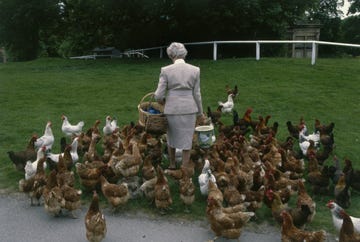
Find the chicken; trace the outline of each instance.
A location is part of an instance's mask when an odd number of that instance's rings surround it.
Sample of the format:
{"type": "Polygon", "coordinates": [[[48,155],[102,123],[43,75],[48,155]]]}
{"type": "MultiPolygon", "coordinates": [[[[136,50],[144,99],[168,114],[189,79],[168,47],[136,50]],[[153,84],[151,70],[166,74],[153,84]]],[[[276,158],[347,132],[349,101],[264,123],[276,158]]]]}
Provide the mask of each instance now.
{"type": "Polygon", "coordinates": [[[92,168],[90,164],[78,163],[77,162],[75,166],[76,168],[77,174],[79,175],[79,179],[80,183],[85,189],[90,191],[95,189],[96,188],[97,188],[100,183],[100,177],[105,168],[108,166],[104,164],[104,165],[100,167],[96,167],[92,168]]]}
{"type": "Polygon", "coordinates": [[[222,115],[221,106],[218,106],[217,110],[215,111],[211,111],[211,109],[208,105],[207,110],[207,118],[208,116],[211,120],[211,123],[215,125],[217,125],[217,124],[220,119],[222,115]]]}
{"type": "Polygon", "coordinates": [[[208,180],[208,198],[212,198],[222,203],[224,199],[223,193],[221,191],[217,186],[217,184],[211,180],[208,180]]]}
{"type": "Polygon", "coordinates": [[[335,124],[334,122],[329,123],[328,125],[322,124],[321,123],[318,119],[315,119],[315,125],[314,123],[315,131],[318,131],[325,134],[331,134],[333,131],[335,124]]]}
{"type": "Polygon", "coordinates": [[[238,94],[238,87],[236,84],[232,90],[228,85],[225,86],[226,92],[229,96],[229,94],[233,94],[235,98],[238,94]]]}
{"type": "Polygon", "coordinates": [[[329,167],[330,179],[331,179],[333,184],[337,184],[338,180],[343,172],[340,165],[340,161],[336,155],[333,158],[333,165],[330,165],[329,167]]]}
{"type": "Polygon", "coordinates": [[[226,102],[224,102],[218,101],[218,104],[221,108],[221,112],[224,113],[232,113],[232,111],[234,107],[234,103],[233,98],[236,96],[233,94],[229,94],[226,102]]]}
{"type": "Polygon", "coordinates": [[[91,140],[88,149],[84,154],[83,159],[84,161],[88,161],[90,162],[94,160],[100,160],[100,157],[97,152],[96,145],[101,138],[101,137],[100,133],[96,132],[92,132],[91,135],[91,140]]]}
{"type": "Polygon", "coordinates": [[[316,203],[310,196],[307,192],[304,184],[302,180],[298,180],[298,195],[296,205],[299,208],[301,208],[301,206],[307,206],[308,210],[310,213],[308,217],[307,218],[307,222],[311,222],[313,219],[316,213],[316,203]]]}
{"type": "Polygon", "coordinates": [[[307,129],[305,125],[303,125],[303,126],[299,133],[299,146],[304,156],[307,156],[308,151],[309,147],[313,148],[317,148],[320,144],[320,134],[319,132],[310,134],[307,134],[307,129]]]}
{"type": "Polygon", "coordinates": [[[47,151],[51,149],[54,142],[54,136],[51,128],[52,124],[49,120],[46,125],[44,133],[41,137],[37,138],[37,139],[34,144],[36,149],[38,149],[41,147],[45,146],[47,151]]]}
{"type": "Polygon", "coordinates": [[[326,233],[324,230],[316,231],[306,231],[299,229],[298,228],[294,226],[292,217],[291,216],[287,211],[283,211],[281,214],[282,220],[281,238],[283,242],[301,242],[305,241],[308,242],[319,242],[326,241],[326,233]]]}
{"type": "Polygon", "coordinates": [[[216,237],[215,236],[214,241],[217,237],[221,236],[227,239],[238,239],[242,233],[242,229],[255,214],[254,212],[248,212],[238,211],[231,207],[227,208],[223,208],[221,202],[209,196],[207,203],[206,214],[208,220],[210,224],[211,230],[215,233],[216,237]]]}
{"type": "Polygon", "coordinates": [[[38,160],[35,174],[31,177],[28,179],[21,179],[19,182],[19,187],[20,191],[24,192],[29,194],[31,200],[31,204],[33,207],[34,203],[34,199],[36,199],[38,203],[37,204],[39,207],[40,203],[40,199],[42,196],[46,183],[46,176],[44,168],[44,164],[46,159],[47,158],[43,157],[38,160]]]}
{"type": "Polygon", "coordinates": [[[126,204],[130,197],[130,195],[127,184],[126,183],[116,184],[109,183],[104,176],[100,176],[101,186],[101,190],[103,194],[107,200],[112,206],[114,210],[120,207],[121,206],[126,204]]]}
{"type": "Polygon", "coordinates": [[[13,163],[15,167],[18,171],[24,172],[25,165],[27,161],[35,161],[37,156],[37,154],[35,150],[35,145],[34,145],[37,138],[36,134],[35,136],[34,134],[29,141],[27,146],[25,150],[18,151],[14,152],[15,151],[9,151],[7,152],[10,159],[13,163]]]}
{"type": "Polygon", "coordinates": [[[350,187],[350,183],[346,182],[344,173],[342,174],[339,179],[337,183],[334,188],[334,194],[335,202],[340,206],[344,208],[349,208],[351,203],[351,196],[350,187]]]}
{"type": "Polygon", "coordinates": [[[264,198],[265,192],[265,187],[264,185],[259,188],[259,189],[255,191],[251,190],[244,191],[239,194],[244,195],[245,198],[244,201],[249,203],[249,205],[247,208],[248,211],[252,211],[254,212],[258,209],[262,207],[262,203],[264,198]]]}
{"type": "Polygon", "coordinates": [[[114,118],[114,120],[111,116],[107,116],[106,119],[105,126],[103,128],[103,134],[106,135],[111,135],[115,129],[119,128],[117,124],[117,119],[114,118]]]}
{"type": "MultiPolygon", "coordinates": [[[[330,200],[327,204],[327,206],[330,210],[332,217],[333,224],[336,230],[339,232],[342,226],[343,220],[340,214],[340,211],[345,210],[340,206],[336,203],[337,202],[330,200]]],[[[360,218],[354,217],[355,216],[350,216],[351,219],[353,223],[355,231],[358,233],[360,233],[360,218]]]]}
{"type": "MultiPolygon", "coordinates": [[[[72,142],[70,146],[71,148],[70,152],[72,161],[72,163],[76,163],[79,159],[78,150],[78,137],[75,137],[72,142]]],[[[49,153],[46,154],[47,158],[56,163],[58,162],[59,158],[60,155],[64,155],[64,153],[59,153],[57,154],[49,152],[49,153]]]]}
{"type": "Polygon", "coordinates": [[[301,129],[301,125],[294,125],[291,121],[287,121],[286,123],[288,132],[289,132],[289,135],[294,138],[299,139],[299,134],[301,129]]]}
{"type": "Polygon", "coordinates": [[[112,169],[115,174],[120,174],[125,177],[127,178],[132,177],[137,175],[140,169],[140,165],[143,163],[141,155],[139,151],[138,144],[135,142],[129,145],[128,145],[126,149],[124,154],[120,154],[116,157],[112,157],[109,162],[108,164],[112,169]]]}
{"type": "Polygon", "coordinates": [[[75,176],[73,171],[69,170],[68,171],[67,165],[63,156],[61,154],[59,157],[59,160],[57,164],[57,173],[56,175],[57,183],[59,186],[66,185],[64,184],[71,186],[72,188],[75,184],[75,176]]]}
{"type": "Polygon", "coordinates": [[[102,241],[105,237],[107,232],[106,220],[104,215],[101,211],[99,207],[99,198],[96,192],[97,191],[94,191],[92,200],[89,208],[85,216],[85,220],[86,236],[89,242],[98,242],[102,241]]]}
{"type": "Polygon", "coordinates": [[[190,212],[189,208],[191,205],[195,200],[195,186],[192,180],[192,179],[193,178],[186,175],[181,179],[179,181],[179,188],[180,198],[184,204],[185,205],[185,209],[184,212],[188,213],[190,212]]]}
{"type": "Polygon", "coordinates": [[[352,161],[348,159],[345,159],[344,162],[345,162],[345,166],[343,167],[343,171],[345,175],[346,181],[346,182],[350,184],[351,188],[352,188],[357,191],[360,191],[360,170],[358,170],[354,169],[352,165],[352,161]]]}
{"type": "MultiPolygon", "coordinates": [[[[24,167],[25,173],[25,179],[27,180],[34,176],[35,175],[38,163],[40,160],[45,158],[45,154],[46,146],[43,146],[42,148],[37,151],[37,157],[35,161],[31,162],[30,160],[26,162],[25,169],[24,167]]],[[[45,162],[43,162],[44,169],[46,169],[47,165],[47,163],[45,162]]]]}
{"type": "Polygon", "coordinates": [[[143,183],[139,188],[141,192],[142,192],[146,199],[147,199],[151,202],[153,202],[155,198],[155,185],[157,181],[157,177],[155,177],[151,179],[144,182],[143,183]]]}
{"type": "Polygon", "coordinates": [[[198,177],[198,181],[200,189],[201,194],[207,196],[208,194],[208,183],[210,179],[214,184],[216,184],[216,180],[214,175],[212,173],[210,167],[210,163],[208,159],[205,159],[205,162],[201,173],[198,177]]]}
{"type": "Polygon", "coordinates": [[[351,218],[345,211],[346,210],[341,210],[340,212],[340,216],[343,220],[343,223],[340,230],[339,237],[339,242],[360,242],[360,233],[359,233],[355,231],[353,222],[351,218]]]}
{"type": "Polygon", "coordinates": [[[169,185],[166,179],[165,178],[164,173],[161,167],[159,165],[157,168],[157,180],[155,186],[154,185],[155,203],[156,207],[160,210],[160,213],[164,214],[169,207],[173,202],[169,185]]]}
{"type": "Polygon", "coordinates": [[[47,177],[47,182],[45,187],[43,191],[44,207],[46,212],[51,215],[55,216],[59,216],[60,212],[61,214],[61,210],[65,205],[65,200],[63,196],[62,192],[57,182],[57,175],[55,170],[52,170],[47,177]]]}
{"type": "Polygon", "coordinates": [[[63,133],[67,136],[78,135],[82,132],[82,128],[84,127],[84,121],[79,121],[76,125],[72,125],[69,121],[67,117],[68,116],[63,115],[61,116],[62,122],[62,124],[61,129],[63,133]]]}
{"type": "Polygon", "coordinates": [[[156,177],[156,172],[155,168],[152,163],[153,157],[152,155],[149,155],[145,157],[141,170],[143,181],[144,182],[153,178],[156,177]]]}
{"type": "Polygon", "coordinates": [[[61,185],[60,189],[61,188],[65,202],[64,206],[61,208],[63,208],[69,211],[72,218],[77,218],[77,216],[73,212],[81,207],[81,197],[82,191],[80,190],[65,184],[66,185],[61,185]]]}

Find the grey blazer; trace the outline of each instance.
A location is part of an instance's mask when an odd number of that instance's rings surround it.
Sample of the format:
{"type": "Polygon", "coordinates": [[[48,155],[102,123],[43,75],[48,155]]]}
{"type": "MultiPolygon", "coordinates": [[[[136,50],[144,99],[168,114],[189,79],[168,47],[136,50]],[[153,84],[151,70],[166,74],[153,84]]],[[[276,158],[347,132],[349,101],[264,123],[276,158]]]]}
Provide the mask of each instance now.
{"type": "Polygon", "coordinates": [[[165,99],[165,103],[164,114],[188,114],[195,113],[200,116],[203,112],[200,88],[200,69],[197,67],[186,63],[181,59],[177,59],[175,63],[161,68],[161,72],[160,75],[157,89],[155,92],[155,99],[159,101],[165,99]]]}

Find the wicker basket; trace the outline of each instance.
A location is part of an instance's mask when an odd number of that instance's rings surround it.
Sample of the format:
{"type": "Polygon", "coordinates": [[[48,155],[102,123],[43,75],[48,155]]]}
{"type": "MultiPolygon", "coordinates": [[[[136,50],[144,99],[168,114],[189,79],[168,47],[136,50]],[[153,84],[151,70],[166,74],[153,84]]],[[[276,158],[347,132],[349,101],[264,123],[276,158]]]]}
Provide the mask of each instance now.
{"type": "Polygon", "coordinates": [[[166,133],[167,129],[167,119],[165,115],[163,114],[164,110],[164,105],[159,104],[159,103],[154,100],[154,94],[153,92],[145,95],[141,100],[138,106],[139,118],[139,124],[145,127],[145,131],[151,133],[162,134],[166,133]],[[153,114],[149,112],[148,111],[150,107],[159,111],[161,113],[157,114],[153,114]],[[150,99],[149,101],[145,101],[145,99],[150,99]]]}

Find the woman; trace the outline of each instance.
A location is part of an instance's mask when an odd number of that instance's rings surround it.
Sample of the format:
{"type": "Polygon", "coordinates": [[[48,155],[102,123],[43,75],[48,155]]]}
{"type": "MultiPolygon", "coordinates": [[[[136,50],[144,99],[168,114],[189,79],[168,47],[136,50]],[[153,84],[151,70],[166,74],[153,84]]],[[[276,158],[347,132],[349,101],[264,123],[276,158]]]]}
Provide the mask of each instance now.
{"type": "Polygon", "coordinates": [[[168,122],[167,137],[167,141],[169,157],[170,160],[169,169],[176,169],[175,156],[176,148],[182,150],[182,162],[183,166],[190,166],[190,154],[195,126],[196,118],[203,115],[203,111],[200,88],[200,70],[198,67],[185,63],[184,60],[187,54],[187,50],[183,44],[174,42],[167,49],[167,53],[173,64],[161,68],[161,71],[157,89],[155,92],[155,99],[160,103],[165,104],[164,113],[167,117],[168,122]]]}

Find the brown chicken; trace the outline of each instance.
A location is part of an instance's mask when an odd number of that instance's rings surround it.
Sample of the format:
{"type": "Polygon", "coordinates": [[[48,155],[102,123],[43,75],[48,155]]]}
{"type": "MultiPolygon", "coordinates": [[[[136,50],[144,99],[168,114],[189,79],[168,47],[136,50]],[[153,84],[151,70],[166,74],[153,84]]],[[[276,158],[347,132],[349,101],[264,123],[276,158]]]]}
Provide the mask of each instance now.
{"type": "Polygon", "coordinates": [[[116,157],[113,156],[110,160],[108,164],[112,169],[115,174],[121,174],[122,176],[127,178],[132,177],[137,175],[140,169],[140,165],[142,164],[142,159],[138,146],[138,144],[134,142],[128,145],[125,144],[125,152],[116,157]]]}
{"type": "Polygon", "coordinates": [[[52,170],[47,177],[47,183],[44,189],[43,193],[44,205],[45,211],[51,215],[55,216],[59,216],[61,212],[62,207],[66,206],[65,205],[65,199],[64,199],[62,191],[58,185],[57,180],[57,175],[55,170],[52,170]]]}
{"type": "Polygon", "coordinates": [[[100,176],[101,186],[101,190],[103,194],[108,201],[112,206],[114,210],[114,211],[121,206],[126,204],[130,197],[130,195],[127,184],[126,183],[116,184],[112,184],[108,182],[104,176],[100,176]]]}
{"type": "Polygon", "coordinates": [[[308,217],[312,214],[308,206],[304,205],[300,205],[299,207],[292,208],[287,205],[289,204],[286,204],[282,203],[279,195],[275,192],[273,194],[274,198],[272,203],[271,210],[273,216],[276,222],[280,224],[283,222],[282,213],[284,211],[288,212],[292,218],[293,225],[299,228],[303,227],[308,221],[308,217]]]}
{"type": "Polygon", "coordinates": [[[169,185],[166,179],[163,171],[161,167],[159,165],[157,168],[157,180],[154,188],[155,202],[156,207],[159,209],[161,214],[165,214],[166,212],[169,208],[173,201],[171,195],[171,193],[169,185]]]}
{"type": "Polygon", "coordinates": [[[298,194],[296,206],[299,208],[301,208],[301,206],[308,206],[308,211],[312,212],[308,215],[307,222],[311,222],[313,219],[315,215],[316,211],[316,203],[310,196],[307,192],[304,184],[300,179],[298,182],[298,194]]]}
{"type": "Polygon", "coordinates": [[[30,192],[30,196],[33,200],[34,197],[38,202],[38,205],[40,205],[40,198],[42,197],[43,191],[46,185],[46,175],[44,167],[44,163],[46,162],[45,156],[44,158],[40,159],[38,163],[36,173],[34,177],[34,182],[33,187],[30,192]]]}
{"type": "Polygon", "coordinates": [[[72,218],[77,218],[77,217],[74,212],[81,207],[81,197],[82,191],[73,187],[71,187],[65,184],[60,187],[62,191],[63,195],[64,200],[65,198],[65,203],[63,207],[65,209],[69,211],[72,218]]]}
{"type": "Polygon", "coordinates": [[[214,239],[221,236],[228,239],[238,239],[242,233],[242,229],[255,214],[256,213],[250,212],[236,211],[236,209],[230,207],[228,208],[223,208],[222,204],[217,200],[209,196],[206,211],[207,218],[210,224],[211,230],[215,233],[216,237],[214,239]]]}
{"type": "Polygon", "coordinates": [[[77,162],[75,166],[76,166],[76,170],[79,177],[80,184],[87,190],[90,191],[96,189],[100,183],[100,177],[102,174],[103,170],[107,169],[106,168],[106,164],[101,167],[97,167],[93,168],[91,167],[91,163],[86,163],[86,164],[77,162]]]}
{"type": "Polygon", "coordinates": [[[99,207],[99,198],[96,192],[97,191],[94,191],[92,201],[88,210],[85,216],[85,220],[86,236],[89,242],[98,242],[102,241],[105,237],[107,232],[107,229],[105,217],[101,211],[99,207]]]}
{"type": "Polygon", "coordinates": [[[60,186],[66,184],[72,187],[75,185],[75,176],[73,171],[69,171],[62,154],[59,155],[59,160],[57,164],[57,171],[56,175],[57,179],[57,184],[60,186]]]}
{"type": "Polygon", "coordinates": [[[152,163],[153,156],[152,155],[148,155],[144,158],[143,167],[142,165],[141,171],[143,182],[144,182],[153,178],[156,177],[156,172],[155,168],[152,163]]]}
{"type": "Polygon", "coordinates": [[[185,176],[183,178],[179,180],[179,186],[180,198],[184,204],[185,206],[185,210],[183,211],[187,213],[190,212],[189,208],[193,203],[195,199],[195,186],[193,182],[191,177],[185,176]]]}
{"type": "Polygon", "coordinates": [[[28,160],[32,161],[32,162],[36,160],[37,156],[37,153],[36,153],[34,144],[37,138],[36,134],[35,136],[34,134],[29,141],[27,146],[25,150],[19,151],[13,152],[15,151],[9,151],[7,152],[10,159],[13,163],[15,167],[18,171],[24,172],[24,168],[28,160]]]}
{"type": "Polygon", "coordinates": [[[211,111],[211,109],[208,105],[207,110],[207,117],[211,118],[211,122],[215,125],[217,125],[217,124],[220,119],[222,115],[221,109],[221,105],[220,107],[219,105],[216,111],[211,111]]]}
{"type": "Polygon", "coordinates": [[[265,186],[263,185],[257,190],[256,191],[250,190],[242,192],[240,193],[245,196],[245,202],[248,202],[249,204],[248,208],[247,206],[248,211],[252,211],[254,212],[258,209],[262,207],[264,197],[265,193],[265,186]]]}
{"type": "Polygon", "coordinates": [[[212,198],[220,202],[221,203],[223,202],[224,198],[223,194],[219,188],[218,188],[216,183],[211,180],[208,180],[208,198],[212,198]]]}
{"type": "Polygon", "coordinates": [[[360,233],[356,232],[354,229],[354,225],[352,220],[349,215],[344,211],[346,210],[340,210],[339,214],[343,221],[339,234],[339,242],[360,242],[360,233]]]}
{"type": "Polygon", "coordinates": [[[339,178],[337,183],[335,185],[334,190],[334,194],[335,202],[339,205],[344,208],[349,208],[351,203],[351,196],[350,187],[350,183],[346,182],[345,175],[343,174],[341,174],[339,178]]]}
{"type": "Polygon", "coordinates": [[[352,165],[352,161],[348,159],[346,159],[344,160],[345,164],[343,168],[343,173],[344,173],[346,178],[346,182],[350,184],[351,188],[352,188],[357,191],[360,191],[360,170],[358,170],[354,169],[352,165]]]}
{"type": "Polygon", "coordinates": [[[101,138],[101,137],[100,133],[92,132],[91,135],[91,140],[89,146],[87,150],[84,154],[83,159],[83,161],[86,161],[91,162],[95,160],[101,160],[101,158],[99,154],[98,154],[96,149],[96,145],[99,141],[101,138]]]}
{"type": "Polygon", "coordinates": [[[299,229],[298,228],[294,226],[292,217],[291,216],[287,211],[283,211],[281,214],[282,220],[281,238],[283,242],[301,242],[305,241],[308,242],[319,242],[326,241],[326,232],[322,230],[318,231],[306,231],[299,229]]]}

